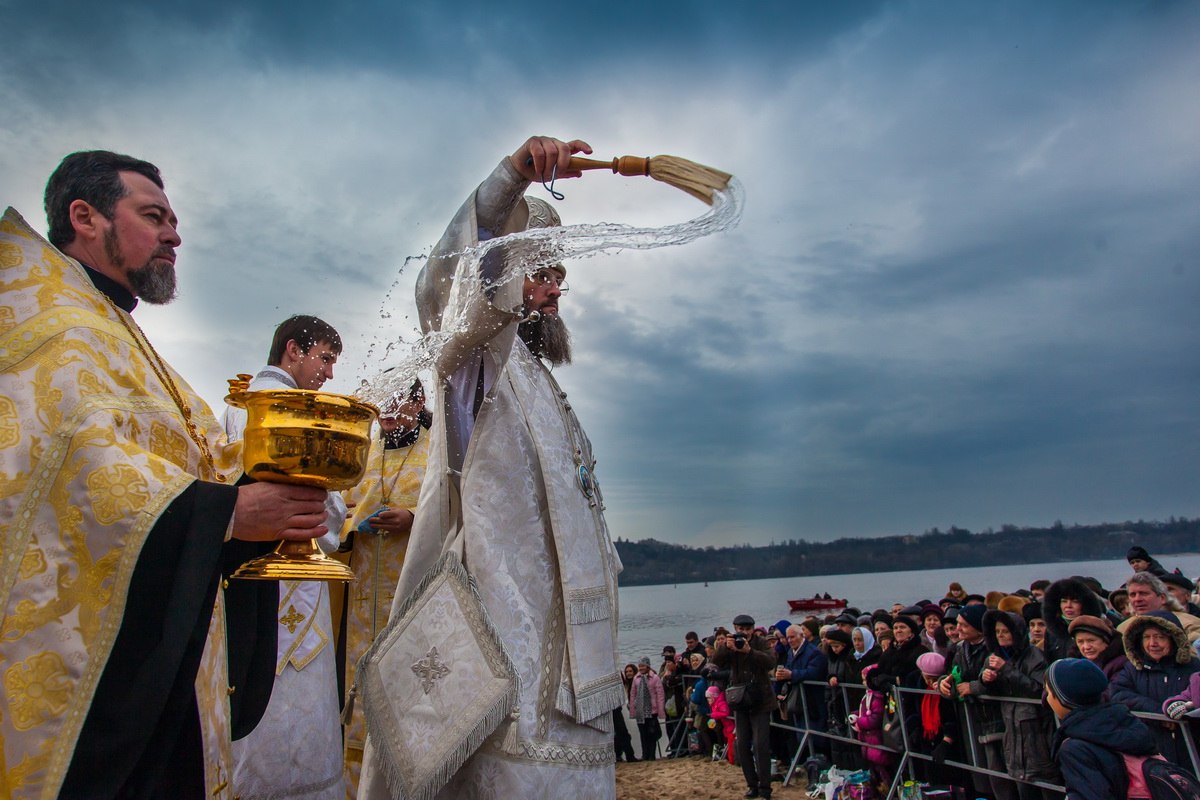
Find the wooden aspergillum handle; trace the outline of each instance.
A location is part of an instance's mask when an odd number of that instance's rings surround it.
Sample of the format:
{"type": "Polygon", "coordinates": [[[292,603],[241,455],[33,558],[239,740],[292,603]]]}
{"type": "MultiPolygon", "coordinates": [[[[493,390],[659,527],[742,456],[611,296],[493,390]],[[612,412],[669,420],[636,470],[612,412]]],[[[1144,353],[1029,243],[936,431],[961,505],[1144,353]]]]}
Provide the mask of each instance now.
{"type": "Polygon", "coordinates": [[[570,170],[590,170],[608,168],[613,172],[625,176],[649,176],[650,158],[631,156],[621,156],[608,161],[578,157],[571,157],[569,164],[570,170]]]}

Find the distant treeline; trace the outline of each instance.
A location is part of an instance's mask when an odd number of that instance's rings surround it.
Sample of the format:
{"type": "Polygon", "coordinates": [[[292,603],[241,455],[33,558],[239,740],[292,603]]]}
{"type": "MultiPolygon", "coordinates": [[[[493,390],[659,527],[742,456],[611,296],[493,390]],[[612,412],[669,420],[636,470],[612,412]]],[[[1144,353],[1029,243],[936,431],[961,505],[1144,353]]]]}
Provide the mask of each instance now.
{"type": "Polygon", "coordinates": [[[855,573],[885,572],[924,569],[1111,559],[1123,559],[1128,548],[1135,543],[1145,547],[1152,555],[1200,550],[1200,519],[1172,518],[1165,522],[1130,522],[1064,526],[1060,521],[1046,528],[1025,528],[1006,524],[998,531],[990,529],[978,533],[952,526],[947,532],[935,528],[920,535],[840,539],[829,543],[795,540],[756,547],[748,545],[698,548],[648,539],[635,542],[618,539],[616,545],[624,567],[619,580],[623,586],[855,573]]]}

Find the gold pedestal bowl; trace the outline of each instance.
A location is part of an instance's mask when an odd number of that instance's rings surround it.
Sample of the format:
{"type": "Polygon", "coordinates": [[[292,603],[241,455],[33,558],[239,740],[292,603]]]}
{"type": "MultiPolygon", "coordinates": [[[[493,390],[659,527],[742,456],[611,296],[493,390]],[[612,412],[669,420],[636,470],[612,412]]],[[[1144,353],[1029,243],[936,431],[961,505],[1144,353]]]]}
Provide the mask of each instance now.
{"type": "MultiPolygon", "coordinates": [[[[230,393],[225,399],[227,404],[247,410],[248,418],[244,434],[243,464],[245,473],[256,480],[312,486],[332,491],[346,490],[356,485],[365,473],[371,441],[371,428],[379,411],[371,405],[343,395],[307,390],[281,390],[247,391],[251,376],[241,374],[229,381],[230,393]]],[[[273,553],[246,562],[230,577],[263,580],[309,580],[348,581],[354,578],[350,568],[324,555],[312,540],[281,542],[273,553]]]]}

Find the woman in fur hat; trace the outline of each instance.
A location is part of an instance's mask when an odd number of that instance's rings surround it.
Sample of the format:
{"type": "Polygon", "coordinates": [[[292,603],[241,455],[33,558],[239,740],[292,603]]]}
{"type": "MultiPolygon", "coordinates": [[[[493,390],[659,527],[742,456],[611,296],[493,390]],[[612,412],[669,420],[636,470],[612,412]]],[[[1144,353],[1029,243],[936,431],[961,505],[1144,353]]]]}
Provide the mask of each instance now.
{"type": "MultiPolygon", "coordinates": [[[[993,696],[1041,699],[1047,665],[1043,652],[1030,645],[1024,619],[1016,614],[995,610],[986,612],[983,621],[983,632],[990,654],[981,676],[986,692],[993,696]]],[[[1004,724],[1002,746],[1007,773],[1016,780],[1060,783],[1060,775],[1050,755],[1055,724],[1048,710],[1039,703],[1002,702],[999,708],[1004,724]]],[[[1035,797],[1040,794],[1046,800],[1056,797],[1056,793],[1020,784],[1018,788],[1022,797],[1035,797]]]]}
{"type": "Polygon", "coordinates": [[[1104,601],[1082,581],[1076,578],[1065,578],[1055,582],[1047,589],[1043,599],[1043,613],[1047,627],[1044,650],[1048,663],[1064,657],[1078,657],[1078,652],[1074,650],[1068,628],[1071,621],[1082,615],[1105,617],[1104,601]]]}
{"type": "MultiPolygon", "coordinates": [[[[1113,680],[1110,687],[1112,700],[1125,705],[1134,711],[1161,713],[1165,700],[1186,690],[1191,675],[1200,671],[1200,662],[1195,657],[1177,617],[1170,611],[1157,611],[1133,617],[1123,635],[1128,662],[1113,680]]],[[[1186,766],[1190,763],[1183,735],[1178,732],[1178,723],[1159,723],[1147,721],[1163,756],[1174,763],[1186,766]]]]}

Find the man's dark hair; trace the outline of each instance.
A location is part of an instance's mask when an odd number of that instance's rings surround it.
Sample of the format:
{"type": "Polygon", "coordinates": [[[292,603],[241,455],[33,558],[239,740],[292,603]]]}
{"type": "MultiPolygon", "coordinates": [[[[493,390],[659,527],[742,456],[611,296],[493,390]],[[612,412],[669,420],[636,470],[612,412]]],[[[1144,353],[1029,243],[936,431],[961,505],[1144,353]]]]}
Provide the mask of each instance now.
{"type": "Polygon", "coordinates": [[[342,344],[339,333],[330,325],[317,317],[309,315],[294,315],[283,322],[276,328],[270,350],[267,363],[272,366],[280,366],[288,341],[295,340],[303,352],[307,353],[317,342],[326,342],[335,354],[341,354],[342,344]]]}
{"type": "Polygon", "coordinates": [[[44,202],[48,223],[48,240],[56,247],[60,248],[74,241],[75,233],[71,223],[69,209],[72,201],[84,200],[106,218],[111,219],[116,203],[128,193],[119,173],[125,171],[134,172],[145,176],[161,189],[164,185],[158,168],[149,162],[108,151],[81,151],[66,156],[49,178],[45,189],[44,202]]]}
{"type": "Polygon", "coordinates": [[[1044,579],[1040,579],[1032,582],[1030,586],[1030,591],[1035,591],[1040,590],[1044,592],[1051,584],[1051,581],[1044,579]]]}

